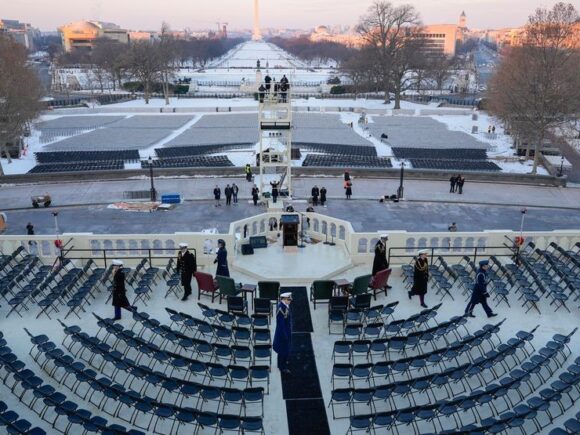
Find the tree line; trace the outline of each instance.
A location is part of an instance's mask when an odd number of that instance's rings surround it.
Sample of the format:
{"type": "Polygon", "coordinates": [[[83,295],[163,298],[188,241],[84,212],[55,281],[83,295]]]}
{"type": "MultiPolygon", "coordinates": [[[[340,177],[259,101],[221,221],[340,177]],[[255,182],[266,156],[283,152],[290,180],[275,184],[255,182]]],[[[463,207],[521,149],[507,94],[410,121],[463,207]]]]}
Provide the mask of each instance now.
{"type": "Polygon", "coordinates": [[[91,70],[101,90],[108,88],[115,90],[122,87],[124,81],[133,79],[139,82],[139,86],[143,88],[144,98],[148,105],[153,89],[160,85],[167,104],[175,71],[181,67],[204,68],[209,61],[223,55],[232,48],[240,43],[243,39],[218,39],[200,38],[188,40],[180,40],[173,38],[168,31],[168,27],[163,26],[159,38],[149,41],[140,40],[125,44],[106,38],[97,39],[92,50],[80,50],[70,53],[64,53],[57,57],[55,63],[62,67],[81,64],[90,65],[91,70]]]}

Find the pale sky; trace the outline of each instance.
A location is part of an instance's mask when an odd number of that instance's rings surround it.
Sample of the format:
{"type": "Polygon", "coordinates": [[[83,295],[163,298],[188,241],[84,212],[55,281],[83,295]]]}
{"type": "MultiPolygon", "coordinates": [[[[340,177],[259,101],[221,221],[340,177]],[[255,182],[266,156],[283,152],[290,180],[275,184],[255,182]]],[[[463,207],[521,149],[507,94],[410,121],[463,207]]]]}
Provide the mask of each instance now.
{"type": "MultiPolygon", "coordinates": [[[[217,21],[228,22],[231,29],[248,29],[252,27],[253,0],[0,0],[0,18],[13,19],[28,22],[42,30],[55,30],[57,26],[82,19],[94,19],[112,22],[131,30],[155,30],[160,28],[162,21],[168,22],[173,30],[189,28],[193,30],[214,28],[217,21]]],[[[466,11],[469,28],[497,28],[523,25],[531,13],[539,6],[551,7],[558,0],[410,0],[406,1],[392,0],[394,4],[411,3],[418,9],[424,24],[441,24],[456,23],[462,10],[466,11]]],[[[261,0],[261,27],[309,29],[317,25],[354,25],[373,0],[261,0]]],[[[579,10],[580,0],[569,0],[579,10]]]]}

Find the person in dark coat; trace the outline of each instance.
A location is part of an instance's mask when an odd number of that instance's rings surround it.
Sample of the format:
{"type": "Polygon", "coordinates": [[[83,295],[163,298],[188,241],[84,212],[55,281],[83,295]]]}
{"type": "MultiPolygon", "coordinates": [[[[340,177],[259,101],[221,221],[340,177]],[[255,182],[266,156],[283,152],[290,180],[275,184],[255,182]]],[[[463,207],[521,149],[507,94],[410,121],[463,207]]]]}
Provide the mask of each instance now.
{"type": "Polygon", "coordinates": [[[318,187],[315,185],[311,190],[312,200],[312,204],[315,206],[319,205],[318,204],[318,200],[320,192],[318,187]]]}
{"type": "Polygon", "coordinates": [[[492,311],[492,310],[487,303],[487,299],[490,295],[487,291],[487,286],[489,282],[488,273],[487,273],[489,266],[489,260],[483,260],[479,262],[479,269],[477,273],[475,282],[471,298],[464,312],[470,317],[476,317],[473,314],[473,310],[477,304],[481,304],[489,319],[498,315],[492,311]]]}
{"type": "Polygon", "coordinates": [[[463,188],[465,181],[465,177],[461,176],[463,175],[458,175],[457,183],[458,189],[458,193],[461,194],[463,193],[463,188]]]}
{"type": "Polygon", "coordinates": [[[292,314],[290,308],[292,300],[292,293],[288,292],[280,294],[280,301],[277,306],[276,317],[276,326],[273,344],[273,350],[278,354],[277,365],[279,370],[285,374],[289,374],[291,372],[288,368],[288,358],[290,354],[292,346],[292,314]]]}
{"type": "Polygon", "coordinates": [[[214,259],[214,264],[218,263],[217,264],[216,275],[227,277],[230,277],[229,270],[227,260],[227,251],[225,246],[226,244],[223,239],[218,239],[218,245],[217,256],[215,260],[214,259]]]}
{"type": "Polygon", "coordinates": [[[327,196],[327,189],[323,186],[320,190],[320,203],[323,207],[324,206],[327,199],[326,194],[327,196]]]}
{"type": "Polygon", "coordinates": [[[259,102],[262,103],[264,102],[264,100],[266,89],[262,83],[258,89],[259,98],[259,102]]]}
{"type": "Polygon", "coordinates": [[[215,202],[215,206],[221,206],[220,200],[221,196],[221,190],[218,185],[216,185],[213,191],[215,202]]]}
{"type": "Polygon", "coordinates": [[[265,83],[266,92],[270,93],[272,78],[267,74],[264,79],[265,83]]]}
{"type": "Polygon", "coordinates": [[[252,197],[254,205],[255,206],[257,206],[258,201],[259,197],[259,190],[255,184],[252,189],[252,197]]]}
{"type": "Polygon", "coordinates": [[[129,311],[134,311],[137,307],[131,306],[126,296],[125,279],[125,275],[122,268],[123,264],[121,260],[112,260],[113,286],[112,304],[114,307],[114,316],[113,320],[121,320],[121,307],[129,311]]]}
{"type": "Polygon", "coordinates": [[[191,280],[197,269],[196,258],[192,253],[188,251],[188,245],[185,243],[179,243],[180,252],[178,254],[176,271],[180,273],[181,283],[184,288],[184,294],[181,300],[185,302],[192,293],[191,280]]]}
{"type": "Polygon", "coordinates": [[[232,190],[233,199],[233,203],[236,204],[238,203],[238,196],[239,190],[238,186],[234,183],[233,183],[231,188],[232,190]]]}
{"type": "Polygon", "coordinates": [[[415,260],[413,285],[411,291],[407,292],[410,300],[414,295],[418,295],[420,299],[420,303],[422,308],[427,308],[424,299],[425,295],[427,292],[427,288],[429,276],[429,266],[427,256],[429,250],[420,250],[419,253],[419,257],[415,260]]]}
{"type": "Polygon", "coordinates": [[[231,205],[232,193],[233,195],[232,189],[228,183],[225,189],[224,188],[224,193],[226,197],[226,205],[231,205]]]}
{"type": "Polygon", "coordinates": [[[352,182],[349,177],[349,180],[345,181],[344,186],[346,197],[346,199],[351,199],[352,193],[352,182]]]}
{"type": "Polygon", "coordinates": [[[375,245],[375,253],[373,263],[372,273],[373,277],[377,273],[385,269],[389,269],[389,263],[387,258],[386,243],[388,240],[388,235],[383,233],[380,238],[375,245]]]}
{"type": "Polygon", "coordinates": [[[32,223],[30,222],[28,222],[26,226],[27,234],[28,235],[34,235],[34,227],[32,223]]]}
{"type": "Polygon", "coordinates": [[[350,179],[350,175],[349,171],[345,171],[344,176],[344,181],[349,181],[350,179]]]}
{"type": "Polygon", "coordinates": [[[455,175],[452,175],[449,181],[450,181],[450,193],[454,193],[455,191],[457,179],[455,175]]]}
{"type": "Polygon", "coordinates": [[[279,193],[279,181],[272,181],[274,182],[270,182],[270,184],[272,188],[272,194],[273,202],[276,204],[279,193]]]}

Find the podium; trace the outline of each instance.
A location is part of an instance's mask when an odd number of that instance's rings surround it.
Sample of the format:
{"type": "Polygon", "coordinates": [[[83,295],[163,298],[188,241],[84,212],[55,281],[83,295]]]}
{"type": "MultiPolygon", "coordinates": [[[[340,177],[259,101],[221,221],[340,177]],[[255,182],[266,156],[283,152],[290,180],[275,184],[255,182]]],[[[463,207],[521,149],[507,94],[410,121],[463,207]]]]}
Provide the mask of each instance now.
{"type": "Polygon", "coordinates": [[[293,251],[297,249],[298,243],[298,233],[299,229],[300,219],[299,215],[295,214],[286,214],[281,216],[281,222],[283,234],[283,246],[284,250],[293,251]]]}

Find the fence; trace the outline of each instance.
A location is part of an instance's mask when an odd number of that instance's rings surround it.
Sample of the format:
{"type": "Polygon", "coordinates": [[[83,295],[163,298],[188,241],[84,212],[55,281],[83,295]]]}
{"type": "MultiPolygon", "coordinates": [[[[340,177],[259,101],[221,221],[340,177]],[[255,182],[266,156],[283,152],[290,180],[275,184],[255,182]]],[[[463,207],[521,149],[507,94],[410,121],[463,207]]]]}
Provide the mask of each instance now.
{"type": "MultiPolygon", "coordinates": [[[[336,249],[345,249],[354,265],[372,263],[375,244],[382,233],[389,233],[388,247],[391,264],[395,266],[408,263],[419,249],[430,249],[433,256],[444,255],[450,263],[458,261],[465,255],[475,258],[492,255],[506,256],[511,254],[509,241],[520,233],[509,230],[493,230],[477,232],[410,232],[402,231],[355,232],[350,222],[317,213],[299,213],[307,236],[318,241],[333,241],[337,245],[336,249]]],[[[200,266],[211,266],[218,238],[225,240],[233,260],[240,254],[240,246],[249,241],[250,236],[276,237],[278,229],[270,231],[270,220],[275,218],[278,223],[284,211],[257,215],[231,223],[227,234],[212,232],[161,234],[117,234],[97,235],[90,233],[60,235],[67,247],[65,256],[102,261],[106,258],[117,257],[131,260],[147,257],[155,264],[176,254],[180,242],[188,242],[190,249],[198,252],[197,261],[200,266]]],[[[10,253],[20,246],[29,249],[29,241],[34,241],[38,255],[49,264],[60,254],[54,243],[54,236],[0,236],[0,253],[10,253]]],[[[572,248],[580,239],[580,230],[524,232],[525,242],[533,241],[539,249],[545,249],[552,241],[566,249],[572,248]]]]}

